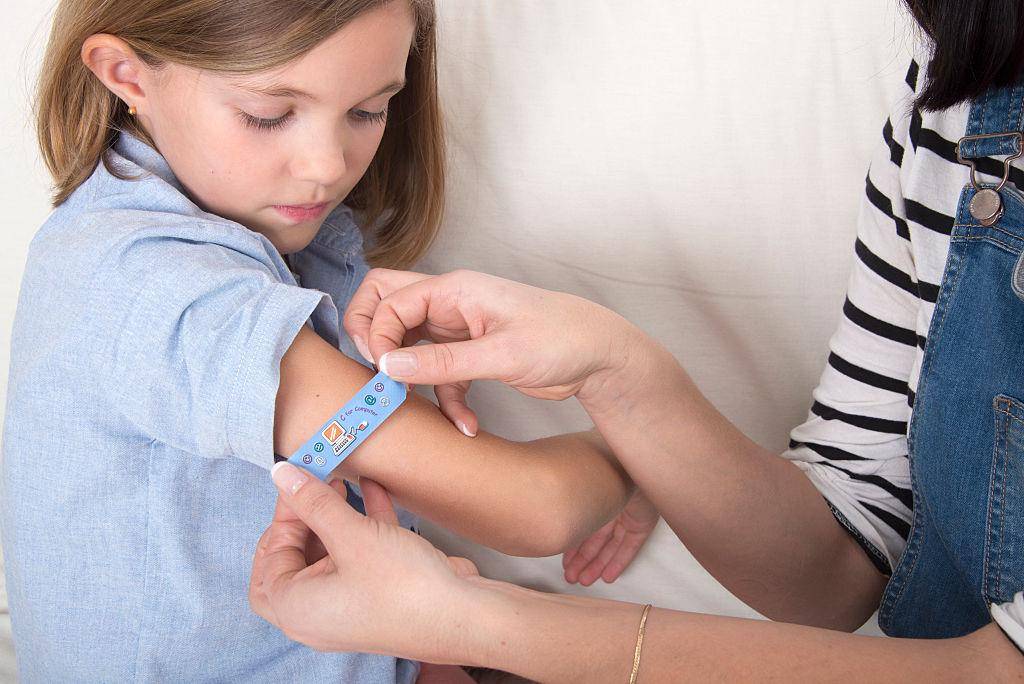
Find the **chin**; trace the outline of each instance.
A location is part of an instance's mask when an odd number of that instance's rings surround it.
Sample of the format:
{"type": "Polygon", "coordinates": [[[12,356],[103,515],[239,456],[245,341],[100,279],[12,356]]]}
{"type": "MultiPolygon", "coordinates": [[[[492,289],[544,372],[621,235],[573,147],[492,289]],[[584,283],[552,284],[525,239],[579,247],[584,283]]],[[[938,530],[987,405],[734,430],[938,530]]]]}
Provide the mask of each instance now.
{"type": "Polygon", "coordinates": [[[293,229],[284,233],[264,233],[272,242],[281,254],[289,254],[301,251],[307,247],[312,241],[319,230],[319,225],[317,229],[309,231],[293,229]]]}

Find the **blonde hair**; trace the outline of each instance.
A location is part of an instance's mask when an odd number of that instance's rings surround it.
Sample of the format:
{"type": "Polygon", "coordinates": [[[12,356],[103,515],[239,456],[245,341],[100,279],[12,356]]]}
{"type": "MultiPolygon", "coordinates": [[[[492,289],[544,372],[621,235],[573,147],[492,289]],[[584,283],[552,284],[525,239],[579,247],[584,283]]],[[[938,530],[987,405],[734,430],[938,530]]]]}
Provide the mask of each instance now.
{"type": "Polygon", "coordinates": [[[372,247],[367,256],[371,264],[405,269],[422,256],[435,237],[443,212],[445,167],[441,117],[437,91],[434,0],[61,0],[56,11],[37,93],[37,135],[43,158],[55,182],[54,206],[62,204],[92,174],[101,159],[112,170],[105,155],[123,130],[156,146],[129,113],[126,105],[100,82],[81,60],[82,43],[91,35],[104,32],[124,40],[148,66],[157,67],[167,62],[224,73],[249,74],[280,67],[308,52],[362,13],[394,1],[409,2],[417,24],[415,43],[406,68],[406,87],[391,101],[386,129],[378,152],[368,170],[346,201],[372,229],[372,247]]]}

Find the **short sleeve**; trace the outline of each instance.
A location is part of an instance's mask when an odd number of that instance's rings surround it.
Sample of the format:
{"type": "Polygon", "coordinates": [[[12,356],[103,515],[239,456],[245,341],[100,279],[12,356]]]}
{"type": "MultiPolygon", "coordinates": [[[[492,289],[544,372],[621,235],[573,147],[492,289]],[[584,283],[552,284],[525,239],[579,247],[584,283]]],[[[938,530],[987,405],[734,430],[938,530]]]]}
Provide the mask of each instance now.
{"type": "Polygon", "coordinates": [[[281,359],[314,310],[329,298],[323,293],[283,282],[268,259],[220,244],[198,243],[179,239],[155,238],[137,242],[123,251],[108,278],[111,284],[107,290],[119,315],[118,330],[112,330],[105,379],[113,403],[137,429],[141,439],[158,440],[192,455],[213,458],[237,457],[268,469],[273,463],[273,428],[281,359]]]}

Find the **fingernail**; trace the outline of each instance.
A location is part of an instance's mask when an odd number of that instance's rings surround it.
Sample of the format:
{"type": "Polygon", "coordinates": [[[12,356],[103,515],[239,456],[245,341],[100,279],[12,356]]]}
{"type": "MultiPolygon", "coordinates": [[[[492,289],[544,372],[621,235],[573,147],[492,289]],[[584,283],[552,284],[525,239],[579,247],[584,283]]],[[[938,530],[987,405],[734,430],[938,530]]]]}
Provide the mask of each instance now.
{"type": "Polygon", "coordinates": [[[352,339],[357,349],[360,353],[370,364],[374,363],[368,347],[364,339],[360,336],[354,336],[352,339]]]}
{"type": "Polygon", "coordinates": [[[380,370],[390,377],[396,379],[409,376],[415,374],[418,369],[418,359],[416,355],[408,352],[398,352],[389,352],[385,354],[380,358],[379,365],[380,370]]]}
{"type": "Polygon", "coordinates": [[[475,437],[477,433],[475,432],[471,432],[468,427],[467,424],[461,421],[457,421],[457,425],[463,434],[464,434],[468,437],[475,437]]]}
{"type": "Polygon", "coordinates": [[[308,481],[308,474],[304,471],[289,463],[282,461],[275,464],[271,470],[271,475],[272,479],[277,486],[293,495],[308,481]]]}

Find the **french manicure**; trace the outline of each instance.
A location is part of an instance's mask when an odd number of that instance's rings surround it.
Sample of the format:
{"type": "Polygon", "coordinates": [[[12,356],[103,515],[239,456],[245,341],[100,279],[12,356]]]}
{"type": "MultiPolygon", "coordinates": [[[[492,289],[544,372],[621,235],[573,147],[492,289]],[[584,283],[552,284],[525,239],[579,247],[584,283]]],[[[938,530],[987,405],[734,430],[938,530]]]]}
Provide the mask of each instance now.
{"type": "Polygon", "coordinates": [[[475,437],[477,433],[470,431],[467,424],[461,421],[457,421],[457,425],[461,432],[465,435],[470,438],[475,437]]]}
{"type": "Polygon", "coordinates": [[[309,477],[307,473],[293,465],[284,461],[275,464],[271,470],[271,476],[276,486],[288,492],[293,495],[307,482],[309,477]]]}
{"type": "Polygon", "coordinates": [[[390,377],[396,379],[410,376],[415,374],[418,370],[418,359],[415,354],[407,352],[396,351],[384,354],[380,359],[379,366],[380,370],[390,377]]]}

